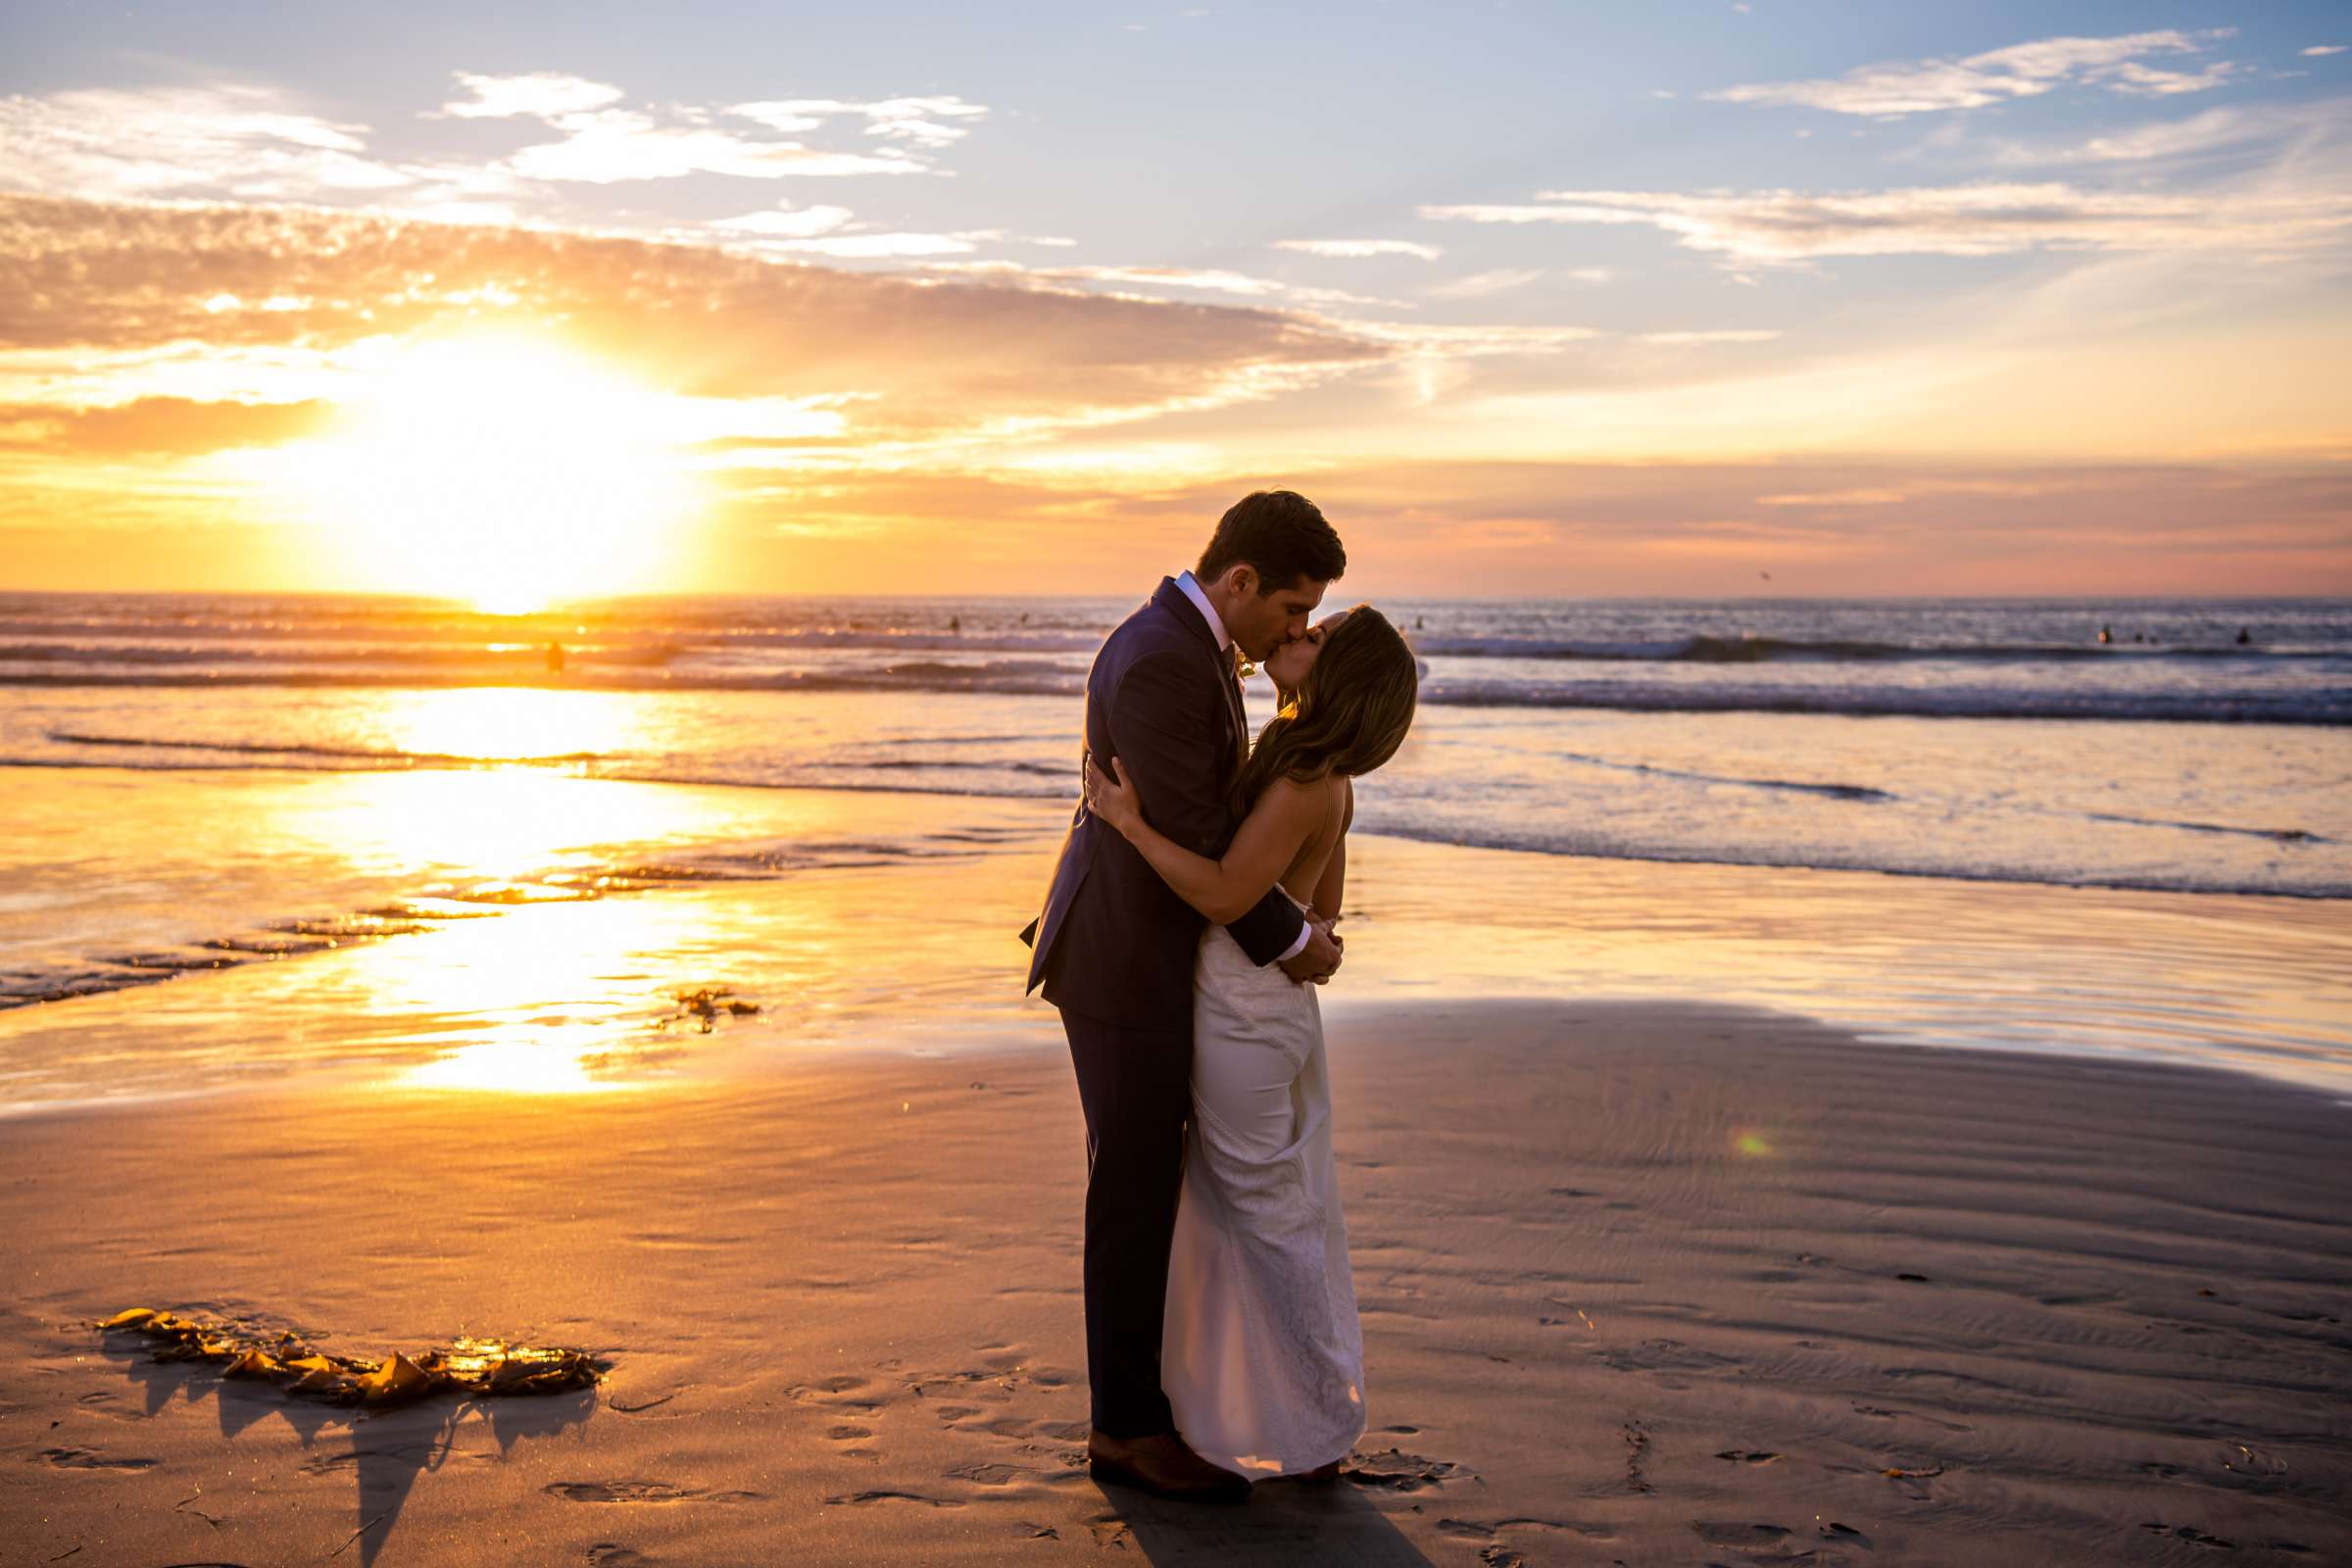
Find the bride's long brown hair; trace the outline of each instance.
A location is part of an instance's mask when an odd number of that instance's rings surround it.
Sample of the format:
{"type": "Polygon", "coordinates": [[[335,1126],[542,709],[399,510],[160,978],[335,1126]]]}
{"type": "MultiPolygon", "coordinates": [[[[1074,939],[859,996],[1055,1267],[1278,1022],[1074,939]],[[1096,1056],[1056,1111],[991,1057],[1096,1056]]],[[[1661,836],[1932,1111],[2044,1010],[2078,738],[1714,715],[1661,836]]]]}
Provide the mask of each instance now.
{"type": "Polygon", "coordinates": [[[1332,629],[1315,661],[1284,709],[1262,729],[1233,787],[1236,801],[1245,811],[1277,777],[1311,782],[1336,773],[1350,777],[1375,771],[1396,754],[1409,730],[1417,706],[1418,661],[1402,636],[1386,617],[1368,605],[1357,605],[1332,629]]]}

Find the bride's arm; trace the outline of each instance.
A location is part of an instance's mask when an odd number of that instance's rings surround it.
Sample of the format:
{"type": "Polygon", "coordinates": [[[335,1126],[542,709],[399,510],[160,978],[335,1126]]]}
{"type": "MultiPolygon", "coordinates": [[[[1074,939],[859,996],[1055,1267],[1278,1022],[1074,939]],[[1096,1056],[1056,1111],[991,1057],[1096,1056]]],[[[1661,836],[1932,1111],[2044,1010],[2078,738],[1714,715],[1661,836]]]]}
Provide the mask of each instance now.
{"type": "Polygon", "coordinates": [[[1091,759],[1086,771],[1088,810],[1125,836],[1173,891],[1213,923],[1228,924],[1249,912],[1272,888],[1321,822],[1328,795],[1323,789],[1279,779],[1264,791],[1219,860],[1183,849],[1145,821],[1140,801],[1113,757],[1108,775],[1091,759]]]}
{"type": "Polygon", "coordinates": [[[1354,801],[1351,779],[1344,782],[1344,802],[1342,825],[1325,869],[1310,901],[1313,918],[1329,924],[1340,917],[1345,885],[1348,833],[1351,826],[1354,801]]]}

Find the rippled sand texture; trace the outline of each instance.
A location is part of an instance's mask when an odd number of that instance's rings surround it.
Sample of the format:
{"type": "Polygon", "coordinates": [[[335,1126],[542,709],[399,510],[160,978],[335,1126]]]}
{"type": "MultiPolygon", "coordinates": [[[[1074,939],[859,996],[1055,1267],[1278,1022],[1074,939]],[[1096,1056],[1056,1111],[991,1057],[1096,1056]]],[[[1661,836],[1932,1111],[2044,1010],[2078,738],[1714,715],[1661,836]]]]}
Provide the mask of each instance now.
{"type": "Polygon", "coordinates": [[[19,1285],[0,1319],[0,1507],[28,1560],[275,1562],[345,1556],[377,1564],[920,1562],[2115,1564],[2345,1561],[2352,1470],[2352,1181],[2340,1156],[2347,1109],[2326,1096],[2207,1071],[1874,1047],[1788,1017],[1718,1007],[1434,1004],[1367,1011],[1334,1029],[1340,1146],[1366,1333],[1372,1428],[1336,1492],[1268,1488],[1240,1509],[1202,1513],[1098,1488],[1081,1473],[1085,1405],[1077,1281],[1080,1129],[1065,1063],[1051,1045],[944,1060],[829,1058],[720,1088],[533,1099],[401,1090],[368,1101],[277,1095],[21,1120],[0,1148],[12,1221],[1,1264],[19,1285]],[[465,1327],[595,1347],[615,1368],[597,1393],[355,1415],[100,1348],[78,1319],[128,1298],[278,1318],[328,1348],[423,1344],[465,1327]]]}

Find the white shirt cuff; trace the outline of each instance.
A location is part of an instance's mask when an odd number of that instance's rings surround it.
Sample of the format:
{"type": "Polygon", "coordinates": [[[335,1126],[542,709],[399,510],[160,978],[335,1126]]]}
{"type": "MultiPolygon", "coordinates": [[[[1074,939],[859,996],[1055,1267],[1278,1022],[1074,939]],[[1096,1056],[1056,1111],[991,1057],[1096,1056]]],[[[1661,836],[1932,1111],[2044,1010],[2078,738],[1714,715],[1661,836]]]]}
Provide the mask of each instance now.
{"type": "Polygon", "coordinates": [[[1307,944],[1312,932],[1311,922],[1303,925],[1296,940],[1272,962],[1277,963],[1285,962],[1301,952],[1307,944]]]}

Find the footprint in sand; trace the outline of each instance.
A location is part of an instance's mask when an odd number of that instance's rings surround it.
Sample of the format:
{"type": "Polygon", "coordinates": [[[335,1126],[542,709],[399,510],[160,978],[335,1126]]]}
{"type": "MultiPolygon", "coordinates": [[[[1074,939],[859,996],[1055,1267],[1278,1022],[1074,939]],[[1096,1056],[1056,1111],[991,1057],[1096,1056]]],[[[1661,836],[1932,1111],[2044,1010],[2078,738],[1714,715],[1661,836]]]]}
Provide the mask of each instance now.
{"type": "Polygon", "coordinates": [[[762,1500],[763,1494],[746,1491],[711,1491],[696,1488],[686,1488],[657,1481],[625,1480],[607,1482],[558,1482],[542,1488],[544,1494],[568,1501],[618,1504],[654,1504],[697,1501],[725,1502],[762,1500]]]}
{"type": "Polygon", "coordinates": [[[585,1561],[593,1568],[645,1568],[649,1561],[645,1556],[632,1548],[613,1543],[598,1543],[587,1548],[585,1561]]]}
{"type": "Polygon", "coordinates": [[[1606,1526],[1530,1517],[1512,1517],[1500,1520],[1490,1526],[1477,1521],[1457,1518],[1441,1518],[1437,1526],[1440,1532],[1458,1539],[1482,1541],[1496,1539],[1505,1532],[1519,1531],[1567,1534],[1592,1541],[1617,1540],[1615,1532],[1606,1526]]]}
{"type": "Polygon", "coordinates": [[[966,1481],[984,1487],[999,1488],[1047,1479],[1038,1472],[1000,1462],[973,1462],[952,1468],[944,1473],[948,1479],[966,1481]]]}
{"type": "Polygon", "coordinates": [[[1716,1456],[1720,1459],[1750,1466],[1762,1466],[1780,1462],[1784,1456],[1771,1450],[1744,1450],[1733,1449],[1719,1452],[1716,1456]]]}
{"type": "Polygon", "coordinates": [[[1458,1464],[1404,1452],[1394,1447],[1371,1454],[1352,1454],[1342,1464],[1341,1477],[1361,1486],[1400,1492],[1412,1492],[1459,1478],[1476,1479],[1475,1473],[1458,1464]]]}
{"type": "Polygon", "coordinates": [[[2183,1542],[2216,1550],[2232,1551],[2236,1549],[2232,1543],[2188,1526],[2169,1526],[2160,1522],[2147,1522],[2141,1528],[2160,1537],[2183,1542]]]}
{"type": "Polygon", "coordinates": [[[1690,1527],[1706,1544],[1747,1551],[1777,1546],[1791,1537],[1791,1530],[1772,1524],[1746,1524],[1693,1521],[1690,1527]]]}
{"type": "Polygon", "coordinates": [[[1091,1533],[1098,1549],[1126,1549],[1132,1538],[1132,1530],[1116,1512],[1093,1516],[1084,1521],[1091,1533]]]}
{"type": "Polygon", "coordinates": [[[829,1427],[826,1436],[833,1443],[849,1445],[840,1450],[840,1457],[879,1462],[880,1454],[875,1448],[863,1446],[873,1435],[872,1429],[856,1424],[842,1423],[829,1427]]]}
{"type": "Polygon", "coordinates": [[[869,1380],[857,1376],[840,1375],[823,1379],[813,1384],[792,1386],[785,1391],[787,1396],[799,1402],[838,1411],[876,1412],[883,1408],[884,1401],[861,1392],[869,1388],[869,1380]]]}
{"type": "Polygon", "coordinates": [[[932,1496],[920,1494],[891,1490],[873,1490],[847,1494],[828,1496],[822,1499],[827,1506],[861,1505],[895,1502],[903,1502],[936,1508],[958,1508],[966,1506],[961,1500],[932,1496]]]}
{"type": "Polygon", "coordinates": [[[54,1468],[137,1471],[157,1467],[162,1461],[146,1457],[109,1458],[89,1449],[76,1447],[54,1447],[41,1450],[36,1458],[54,1468]]]}
{"type": "Polygon", "coordinates": [[[1738,1365],[1737,1360],[1671,1339],[1651,1339],[1630,1348],[1613,1348],[1592,1351],[1595,1359],[1614,1371],[1702,1372],[1738,1365]]]}

